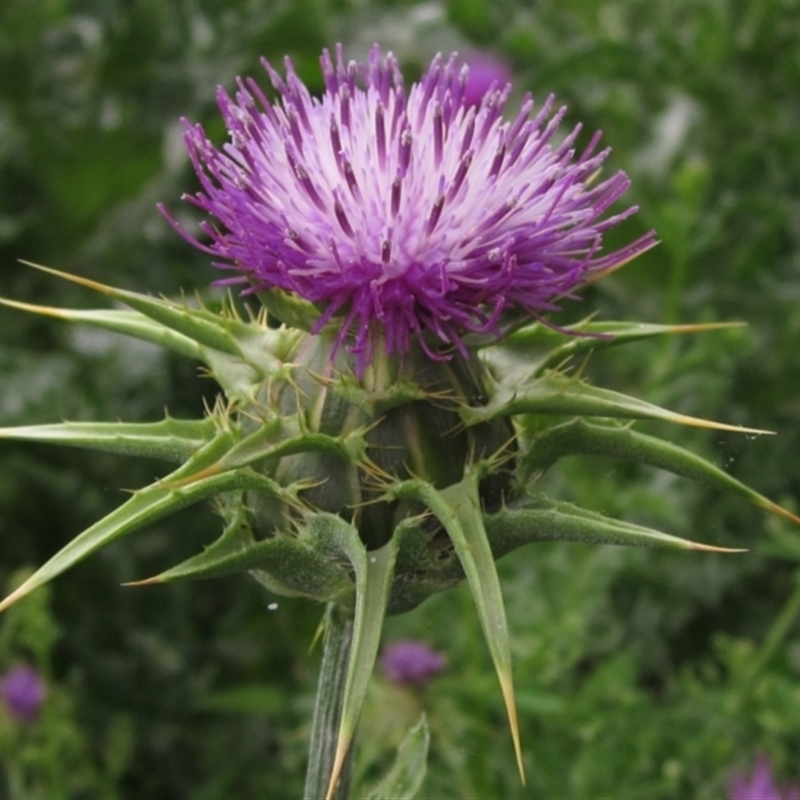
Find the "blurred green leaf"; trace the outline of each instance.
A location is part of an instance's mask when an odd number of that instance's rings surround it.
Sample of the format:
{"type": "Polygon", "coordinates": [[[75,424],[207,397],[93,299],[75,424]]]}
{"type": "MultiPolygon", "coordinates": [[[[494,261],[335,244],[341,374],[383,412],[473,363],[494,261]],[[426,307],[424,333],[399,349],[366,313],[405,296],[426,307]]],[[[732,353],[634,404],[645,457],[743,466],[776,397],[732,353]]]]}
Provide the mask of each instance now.
{"type": "Polygon", "coordinates": [[[425,777],[427,766],[427,759],[430,740],[430,734],[424,714],[415,727],[410,730],[398,749],[396,760],[388,773],[367,796],[369,800],[412,800],[417,796],[425,777]]]}

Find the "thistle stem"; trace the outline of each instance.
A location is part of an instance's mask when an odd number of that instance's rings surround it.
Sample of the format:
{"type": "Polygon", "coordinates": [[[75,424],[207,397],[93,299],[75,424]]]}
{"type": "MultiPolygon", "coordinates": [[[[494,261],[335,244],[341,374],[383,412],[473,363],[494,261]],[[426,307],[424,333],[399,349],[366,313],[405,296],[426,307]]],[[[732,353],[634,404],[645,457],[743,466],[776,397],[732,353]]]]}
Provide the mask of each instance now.
{"type": "MultiPolygon", "coordinates": [[[[337,744],[344,692],[353,633],[353,620],[337,605],[329,604],[326,611],[322,661],[318,683],[309,747],[309,758],[303,800],[320,800],[325,797],[332,770],[337,744]]],[[[351,773],[351,757],[348,755],[334,796],[335,800],[347,800],[351,773]]]]}

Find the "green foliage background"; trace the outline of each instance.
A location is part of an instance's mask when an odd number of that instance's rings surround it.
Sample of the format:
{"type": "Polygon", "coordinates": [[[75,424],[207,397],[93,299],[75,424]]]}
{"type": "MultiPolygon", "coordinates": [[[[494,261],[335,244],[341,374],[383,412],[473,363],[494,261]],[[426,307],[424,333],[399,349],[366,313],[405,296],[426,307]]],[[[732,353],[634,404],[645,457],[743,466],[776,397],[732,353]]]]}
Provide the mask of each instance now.
{"type": "MultiPolygon", "coordinates": [[[[395,51],[411,74],[419,74],[435,51],[489,49],[509,59],[516,93],[556,94],[588,134],[599,128],[614,148],[608,168],[628,171],[641,213],[615,234],[627,240],[655,226],[662,245],[591,290],[563,319],[597,311],[605,318],[657,322],[744,320],[750,327],[613,351],[585,367],[597,382],[689,414],[776,430],[779,436],[750,439],[694,430],[671,430],[671,438],[700,451],[764,494],[796,510],[800,500],[800,6],[796,0],[456,0],[421,3],[337,0],[5,0],[0,12],[0,295],[29,302],[90,308],[96,298],[16,263],[22,257],[133,290],[168,294],[201,291],[216,277],[207,260],[176,237],[153,207],[161,199],[183,214],[178,197],[196,186],[181,145],[179,117],[203,122],[219,142],[224,134],[213,100],[217,83],[231,88],[237,75],[260,75],[259,55],[278,63],[287,52],[312,90],[321,90],[318,51],[341,40],[351,56],[362,56],[374,40],[395,51]]],[[[611,461],[567,461],[548,482],[548,490],[596,510],[711,543],[752,548],[744,557],[652,552],[553,544],[530,546],[501,566],[513,643],[529,785],[520,787],[494,677],[468,592],[456,589],[389,623],[386,638],[422,638],[447,654],[450,669],[421,695],[374,680],[363,724],[358,776],[367,784],[423,707],[433,728],[431,762],[422,797],[626,798],[723,797],[730,772],[766,752],[783,779],[800,779],[800,627],[797,622],[800,532],[734,500],[669,476],[611,461]]],[[[321,609],[285,600],[269,612],[270,597],[245,578],[165,588],[121,589],[120,583],[157,573],[214,539],[218,521],[209,510],[187,511],[99,554],[55,583],[49,604],[18,612],[61,631],[39,652],[23,635],[0,640],[0,669],[23,657],[46,664],[54,696],[69,699],[70,715],[49,718],[53,736],[67,724],[89,769],[75,770],[59,797],[281,798],[300,794],[318,653],[307,653],[321,609]]],[[[215,387],[184,364],[147,346],[3,308],[0,312],[0,425],[92,419],[158,420],[167,406],[174,416],[195,416],[215,387]]],[[[75,451],[3,443],[0,453],[0,581],[22,566],[35,566],[125,497],[120,488],[141,486],[157,475],[158,465],[75,451]]],[[[6,781],[25,741],[0,737],[6,781]]]]}

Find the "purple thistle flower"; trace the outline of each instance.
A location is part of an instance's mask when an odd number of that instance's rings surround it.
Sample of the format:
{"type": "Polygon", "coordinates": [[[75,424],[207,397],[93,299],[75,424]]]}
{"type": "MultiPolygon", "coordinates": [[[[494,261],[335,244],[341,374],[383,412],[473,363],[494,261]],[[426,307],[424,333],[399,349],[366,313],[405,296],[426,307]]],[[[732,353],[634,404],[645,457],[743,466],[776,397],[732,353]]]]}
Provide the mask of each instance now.
{"type": "Polygon", "coordinates": [[[433,650],[426,643],[410,640],[396,642],[386,647],[381,658],[381,666],[385,676],[390,682],[402,685],[421,685],[428,682],[446,667],[446,659],[444,655],[433,650]]]}
{"type": "Polygon", "coordinates": [[[161,205],[163,214],[190,243],[215,257],[215,265],[236,274],[220,284],[247,284],[246,294],[279,287],[320,307],[315,334],[335,317],[340,332],[336,344],[347,341],[362,372],[380,341],[388,354],[406,352],[415,339],[432,358],[447,359],[454,348],[465,354],[464,335],[472,331],[500,335],[504,313],[517,309],[539,318],[588,279],[618,267],[655,244],[653,231],[615,252],[601,254],[603,233],[635,212],[635,207],[607,217],[606,211],[630,186],[622,171],[590,186],[610,150],[597,151],[599,132],[578,157],[573,150],[580,124],[562,142],[551,142],[567,109],[555,111],[552,95],[531,119],[534,103],[528,95],[513,122],[502,117],[511,86],[489,90],[477,108],[468,102],[469,68],[452,55],[446,62],[438,55],[419,82],[406,89],[396,59],[374,45],[366,65],[346,62],[338,46],[335,64],[327,50],[321,59],[326,90],[321,98],[312,98],[287,57],[285,81],[264,59],[264,66],[281,100],[271,104],[253,79],[239,80],[235,101],[221,88],[217,99],[231,138],[220,150],[211,145],[201,126],[185,122],[185,141],[203,190],[185,199],[217,219],[221,228],[207,221],[199,227],[211,240],[207,245],[183,230],[161,205]]]}
{"type": "Polygon", "coordinates": [[[9,670],[0,681],[0,694],[11,716],[19,721],[27,723],[34,721],[38,716],[40,708],[46,696],[46,687],[36,670],[26,664],[21,664],[9,670]]]}
{"type": "Polygon", "coordinates": [[[730,782],[728,795],[730,800],[800,800],[800,788],[796,785],[787,787],[785,791],[780,790],[775,784],[771,766],[766,756],[762,755],[757,758],[752,774],[749,778],[742,772],[735,773],[730,782]]]}
{"type": "Polygon", "coordinates": [[[464,91],[463,103],[468,106],[479,106],[483,98],[490,90],[502,88],[510,81],[511,73],[508,64],[498,56],[489,52],[476,51],[467,55],[465,60],[469,68],[464,91]]]}

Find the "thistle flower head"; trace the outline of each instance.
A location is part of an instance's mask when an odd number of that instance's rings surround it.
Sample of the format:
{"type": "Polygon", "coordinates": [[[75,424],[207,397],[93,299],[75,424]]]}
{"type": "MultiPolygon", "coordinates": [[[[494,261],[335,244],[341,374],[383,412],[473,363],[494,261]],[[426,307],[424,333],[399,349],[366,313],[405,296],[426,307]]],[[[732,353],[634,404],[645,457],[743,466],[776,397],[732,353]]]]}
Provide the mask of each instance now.
{"type": "Polygon", "coordinates": [[[763,754],[757,758],[750,777],[741,772],[735,773],[731,779],[728,794],[730,800],[800,800],[800,788],[796,785],[786,787],[785,791],[777,786],[769,760],[763,754]]]}
{"type": "Polygon", "coordinates": [[[324,50],[321,60],[326,89],[321,98],[312,97],[287,58],[285,80],[265,60],[263,64],[280,98],[270,103],[253,79],[240,80],[234,99],[220,88],[218,100],[231,140],[218,150],[199,126],[186,122],[185,140],[203,189],[186,199],[219,221],[200,224],[210,243],[201,243],[164,212],[186,239],[215,257],[215,265],[234,274],[220,283],[245,284],[247,293],[276,288],[295,294],[319,308],[314,333],[334,318],[340,332],[337,345],[347,341],[362,370],[381,341],[387,353],[405,353],[415,338],[433,358],[447,358],[454,348],[465,352],[464,335],[471,332],[500,334],[505,313],[517,310],[537,317],[558,308],[558,302],[591,277],[620,265],[654,244],[652,232],[616,252],[601,253],[603,233],[635,211],[635,207],[607,217],[606,212],[629,186],[622,171],[590,186],[609,151],[598,151],[599,132],[579,155],[575,154],[579,125],[560,142],[554,138],[566,109],[555,110],[552,96],[538,110],[527,95],[515,120],[503,120],[511,86],[489,90],[476,107],[467,95],[469,69],[453,53],[447,61],[437,56],[419,82],[406,89],[396,58],[374,46],[365,65],[347,61],[338,47],[335,60],[324,50]]]}
{"type": "Polygon", "coordinates": [[[37,671],[27,664],[20,664],[9,670],[0,681],[0,694],[9,713],[14,719],[28,723],[36,719],[46,695],[46,688],[37,671]]]}
{"type": "Polygon", "coordinates": [[[402,640],[387,646],[381,657],[381,666],[385,676],[390,682],[401,685],[425,685],[446,667],[447,662],[444,655],[433,650],[424,642],[409,640],[402,640]]]}

